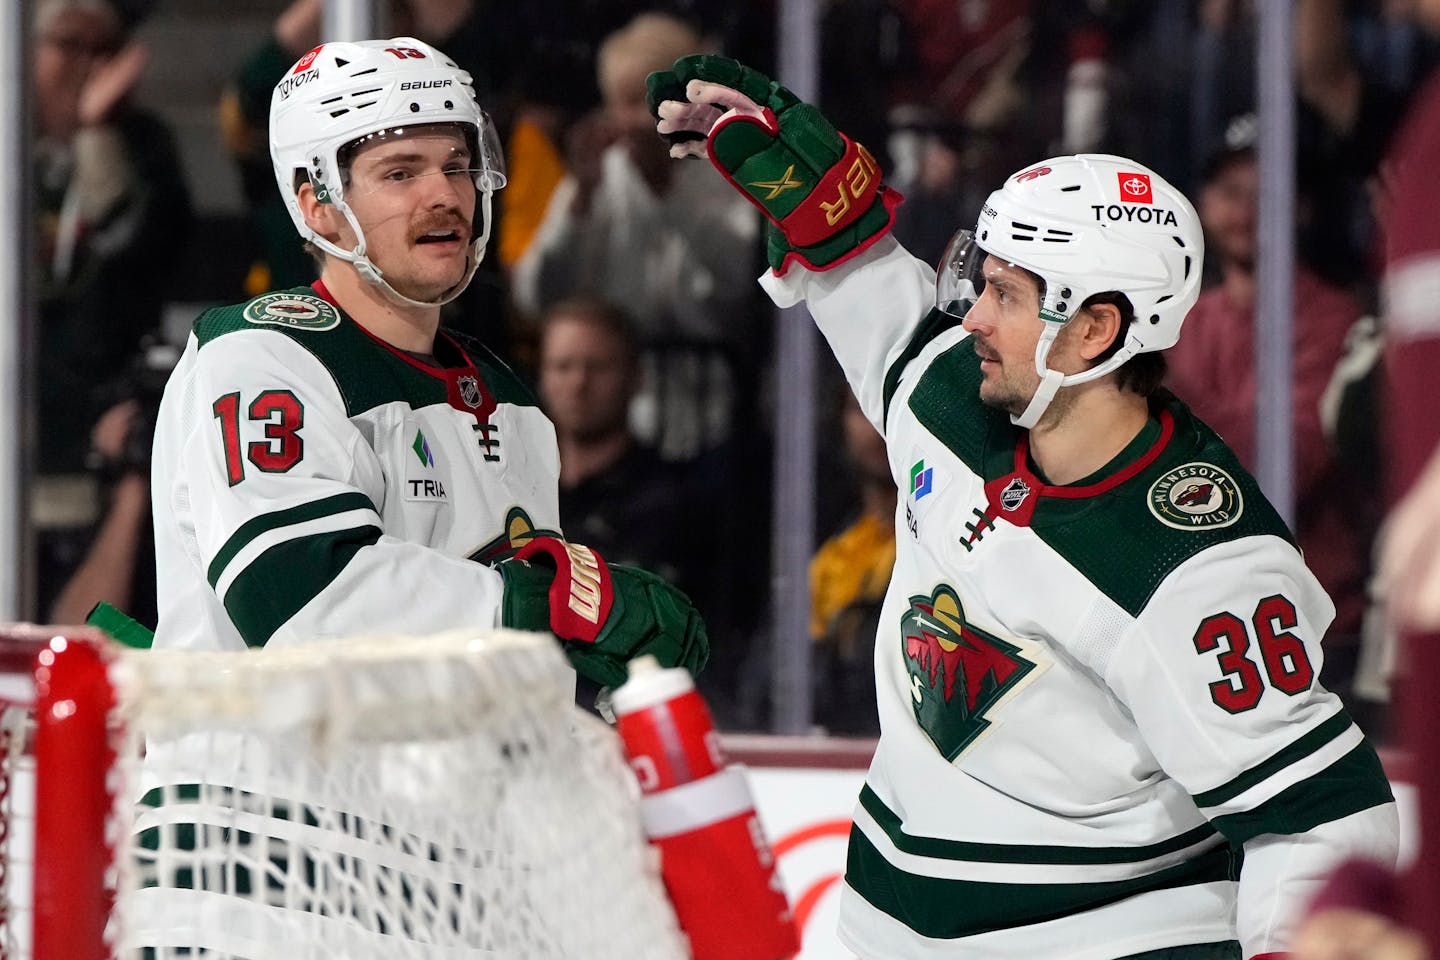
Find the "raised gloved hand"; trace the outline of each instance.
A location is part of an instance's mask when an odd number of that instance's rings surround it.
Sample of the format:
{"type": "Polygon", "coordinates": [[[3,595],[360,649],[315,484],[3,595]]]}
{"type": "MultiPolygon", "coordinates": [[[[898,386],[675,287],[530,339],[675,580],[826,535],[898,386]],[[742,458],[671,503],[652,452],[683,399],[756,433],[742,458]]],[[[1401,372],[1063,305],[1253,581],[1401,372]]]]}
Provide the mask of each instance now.
{"type": "Polygon", "coordinates": [[[678,59],[670,70],[651,73],[647,79],[647,99],[661,136],[671,143],[672,157],[705,156],[768,217],[767,258],[775,274],[783,274],[793,259],[814,270],[830,269],[863,250],[890,229],[901,195],[882,184],[879,166],[865,148],[837,131],[816,107],[801,101],[786,88],[731,58],[696,54],[678,59]]]}
{"type": "Polygon", "coordinates": [[[502,625],[510,628],[553,632],[561,641],[576,671],[604,686],[617,686],[625,681],[627,661],[641,654],[652,654],[665,666],[683,666],[696,676],[708,660],[709,644],[702,618],[684,593],[662,579],[639,568],[608,564],[590,548],[544,535],[531,540],[513,558],[496,566],[503,578],[502,625]]]}

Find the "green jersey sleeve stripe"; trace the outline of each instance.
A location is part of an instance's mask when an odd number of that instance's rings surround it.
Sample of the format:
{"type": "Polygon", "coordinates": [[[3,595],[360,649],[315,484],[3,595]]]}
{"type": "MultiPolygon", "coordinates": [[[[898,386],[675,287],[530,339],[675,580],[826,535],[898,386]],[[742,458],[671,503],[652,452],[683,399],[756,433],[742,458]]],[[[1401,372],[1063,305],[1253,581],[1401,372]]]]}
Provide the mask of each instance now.
{"type": "Polygon", "coordinates": [[[1261,834],[1291,835],[1305,832],[1320,824],[1334,821],[1370,808],[1395,801],[1379,757],[1367,740],[1320,772],[1291,786],[1252,810],[1215,817],[1212,823],[1233,843],[1239,844],[1261,834]]]}
{"type": "Polygon", "coordinates": [[[905,368],[921,351],[930,342],[946,330],[960,323],[958,319],[951,316],[936,308],[932,308],[930,312],[916,329],[906,347],[886,372],[883,387],[882,425],[888,421],[888,410],[893,396],[898,388],[900,378],[905,368]]]}
{"type": "Polygon", "coordinates": [[[881,827],[897,849],[906,853],[949,860],[994,863],[1084,865],[1139,863],[1183,850],[1216,835],[1216,829],[1206,824],[1164,841],[1142,846],[1084,847],[1054,845],[996,844],[916,837],[903,831],[899,818],[866,784],[860,794],[861,805],[881,827]]]}
{"type": "Polygon", "coordinates": [[[207,578],[212,588],[217,585],[225,569],[240,551],[257,537],[271,530],[353,510],[362,509],[377,513],[369,497],[357,492],[339,494],[254,517],[241,525],[216,554],[207,571],[207,578]]]}
{"type": "Polygon", "coordinates": [[[224,598],[224,606],[249,647],[263,646],[278,629],[336,578],[360,549],[378,542],[381,532],[378,526],[366,525],[345,530],[321,533],[287,540],[267,549],[236,576],[224,598]]]}
{"type": "Polygon", "coordinates": [[[851,829],[845,878],[848,885],[877,909],[895,918],[922,936],[940,939],[954,939],[1056,919],[1109,904],[1140,893],[1204,883],[1234,880],[1238,875],[1238,863],[1229,846],[1223,844],[1194,858],[1151,874],[1126,880],[1094,883],[1041,884],[996,883],[931,877],[906,872],[890,864],[859,829],[851,829]]]}
{"type": "Polygon", "coordinates": [[[1348,714],[1342,710],[1261,763],[1245,771],[1227,783],[1192,797],[1196,805],[1201,808],[1216,806],[1236,797],[1275,774],[1319,750],[1351,727],[1352,721],[1348,714]]]}

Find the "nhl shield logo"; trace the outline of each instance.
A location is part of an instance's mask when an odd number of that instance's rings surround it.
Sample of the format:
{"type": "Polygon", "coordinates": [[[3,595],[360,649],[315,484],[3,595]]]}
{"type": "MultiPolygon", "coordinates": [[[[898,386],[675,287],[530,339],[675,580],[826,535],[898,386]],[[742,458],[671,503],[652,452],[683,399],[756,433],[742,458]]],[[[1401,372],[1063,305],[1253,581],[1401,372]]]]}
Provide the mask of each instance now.
{"type": "Polygon", "coordinates": [[[477,408],[482,404],[483,399],[479,382],[476,377],[467,375],[458,377],[456,382],[463,402],[472,409],[477,408]]]}
{"type": "Polygon", "coordinates": [[[1243,498],[1238,486],[1229,474],[1213,464],[1193,462],[1168,471],[1152,484],[1147,495],[1149,509],[1156,518],[1166,525],[1181,530],[1213,529],[1229,526],[1239,519],[1243,510],[1243,498]]]}
{"type": "Polygon", "coordinates": [[[1004,488],[1000,495],[1000,505],[1006,511],[1013,511],[1020,507],[1031,492],[1030,486],[1021,478],[1017,476],[1004,488]]]}

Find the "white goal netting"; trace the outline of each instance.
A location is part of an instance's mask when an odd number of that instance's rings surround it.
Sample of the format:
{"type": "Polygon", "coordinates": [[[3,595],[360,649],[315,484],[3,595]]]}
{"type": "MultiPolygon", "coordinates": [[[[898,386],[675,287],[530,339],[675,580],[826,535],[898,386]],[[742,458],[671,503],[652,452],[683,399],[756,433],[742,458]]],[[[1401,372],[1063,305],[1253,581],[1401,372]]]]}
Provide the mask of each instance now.
{"type": "Polygon", "coordinates": [[[636,814],[637,790],[610,729],[572,706],[573,674],[550,638],[499,631],[491,634],[349,640],[243,653],[124,651],[109,667],[129,745],[121,747],[112,785],[120,802],[110,828],[119,896],[105,933],[118,957],[260,960],[354,958],[595,960],[687,957],[636,814]]]}

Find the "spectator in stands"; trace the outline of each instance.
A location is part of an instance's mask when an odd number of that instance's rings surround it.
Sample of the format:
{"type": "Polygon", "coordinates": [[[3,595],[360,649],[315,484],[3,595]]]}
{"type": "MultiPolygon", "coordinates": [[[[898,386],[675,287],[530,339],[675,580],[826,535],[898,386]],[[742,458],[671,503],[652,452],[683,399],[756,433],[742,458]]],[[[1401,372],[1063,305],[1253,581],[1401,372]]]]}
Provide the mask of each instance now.
{"type": "MultiPolygon", "coordinates": [[[[1434,73],[1419,93],[1387,157],[1380,219],[1385,240],[1385,268],[1382,288],[1387,345],[1385,358],[1387,467],[1387,502],[1398,502],[1389,514],[1380,551],[1381,577],[1391,616],[1404,635],[1397,708],[1401,744],[1407,749],[1419,810],[1419,847],[1413,865],[1398,877],[1364,862],[1353,862],[1336,874],[1296,946],[1297,960],[1423,960],[1440,956],[1440,768],[1435,759],[1440,703],[1440,419],[1434,415],[1435,382],[1440,375],[1440,310],[1433,292],[1440,284],[1440,220],[1434,214],[1440,199],[1433,174],[1440,159],[1440,73],[1434,73]]],[[[1432,34],[1440,34],[1440,1],[1422,0],[1415,5],[1417,17],[1432,34]]]]}
{"type": "MultiPolygon", "coordinates": [[[[140,619],[134,600],[145,591],[135,590],[136,575],[143,573],[144,542],[150,537],[150,492],[147,473],[120,460],[129,446],[139,406],[132,400],[108,409],[97,423],[93,435],[93,451],[117,467],[95,536],[73,576],[65,583],[45,621],[57,624],[81,624],[96,604],[104,600],[140,619]]],[[[153,609],[153,584],[148,605],[153,609]]],[[[153,549],[148,567],[153,571],[153,549]]],[[[153,628],[153,611],[147,622],[153,628]]]]}
{"type": "Polygon", "coordinates": [[[867,420],[850,390],[844,387],[841,426],[847,458],[858,485],[857,510],[848,526],[825,540],[810,563],[811,618],[810,635],[814,644],[814,721],[833,734],[878,734],[873,651],[879,613],[896,559],[894,521],[898,492],[892,477],[883,438],[867,420]]]}
{"type": "Polygon", "coordinates": [[[974,219],[987,192],[966,167],[969,149],[967,132],[927,112],[905,111],[903,128],[897,129],[895,141],[903,148],[899,151],[913,167],[903,191],[907,201],[896,212],[894,231],[898,240],[919,259],[931,264],[938,263],[953,233],[953,223],[974,219]]]}
{"type": "Polygon", "coordinates": [[[100,418],[92,431],[89,464],[100,483],[102,508],[90,542],[74,574],[65,582],[48,614],[48,623],[76,624],[84,622],[96,604],[104,602],[123,611],[151,631],[157,620],[154,540],[151,518],[150,464],[155,420],[166,380],[179,355],[175,346],[150,341],[126,370],[126,375],[114,395],[114,403],[100,418]]]}
{"type": "Polygon", "coordinates": [[[544,409],[555,426],[560,456],[560,517],[567,534],[599,549],[604,556],[653,569],[690,591],[698,585],[686,566],[698,556],[687,517],[694,515],[694,504],[688,501],[682,474],[632,433],[628,421],[630,406],[641,384],[636,343],[630,321],[618,307],[598,299],[579,297],[557,302],[546,313],[540,324],[538,392],[544,409]]]}
{"type": "MultiPolygon", "coordinates": [[[[1373,196],[1377,169],[1404,114],[1407,103],[1425,72],[1426,56],[1411,59],[1411,75],[1388,78],[1379,63],[1364,63],[1354,47],[1357,24],[1347,18],[1347,10],[1360,6],[1340,0],[1299,0],[1295,7],[1296,87],[1302,103],[1298,118],[1298,173],[1316,197],[1324,198],[1324,208],[1301,223],[1298,254],[1330,281],[1351,287],[1367,297],[1373,292],[1377,269],[1373,196]]],[[[1405,59],[1397,57],[1384,66],[1392,70],[1405,59]]],[[[1381,19],[1394,19],[1391,11],[1379,15],[1381,19]]],[[[1391,2],[1392,11],[1404,5],[1391,2]]]]}
{"type": "MultiPolygon", "coordinates": [[[[910,200],[896,211],[896,235],[920,260],[937,262],[957,223],[975,219],[994,184],[1036,156],[1097,151],[1106,145],[1108,87],[1107,40],[1103,24],[1086,5],[1029,2],[958,4],[945,0],[895,0],[900,23],[875,41],[898,47],[883,71],[857,72],[861,83],[884,87],[894,98],[889,114],[888,164],[878,151],[888,182],[910,200]]],[[[840,106],[828,100],[822,104],[838,126],[859,142],[876,142],[872,119],[861,120],[867,101],[851,94],[840,106]]],[[[822,91],[841,82],[822,78],[822,91]]],[[[859,6],[892,6],[872,1],[859,6]]]]}
{"type": "Polygon", "coordinates": [[[130,35],[134,24],[122,7],[107,0],[43,0],[34,10],[32,68],[39,314],[37,447],[39,468],[30,518],[39,533],[39,609],[48,611],[58,589],[79,561],[98,513],[97,486],[85,466],[91,429],[106,408],[107,389],[139,347],[142,336],[157,329],[177,249],[183,246],[191,223],[190,202],[174,138],[160,119],[131,103],[131,93],[145,70],[148,51],[130,35]]]}
{"type": "Polygon", "coordinates": [[[599,49],[596,72],[603,106],[574,124],[568,133],[567,174],[551,197],[544,220],[515,269],[512,288],[519,308],[535,317],[558,300],[584,292],[620,304],[633,317],[646,358],[647,376],[640,427],[668,459],[693,456],[726,432],[737,389],[726,348],[748,346],[746,321],[752,314],[758,217],[751,206],[704,171],[670,163],[665,144],[656,137],[644,99],[646,75],[701,47],[701,37],[680,18],[647,12],[606,38],[599,49]]]}
{"type": "MultiPolygon", "coordinates": [[[[1359,306],[1346,294],[1297,263],[1294,283],[1293,381],[1291,393],[1294,445],[1297,536],[1309,565],[1336,605],[1336,617],[1325,638],[1324,684],[1341,695],[1363,726],[1370,718],[1352,702],[1350,686],[1358,654],[1370,541],[1377,518],[1373,514],[1373,465],[1341,462],[1328,444],[1321,416],[1321,399],[1344,352],[1347,334],[1360,315],[1359,306]]],[[[1205,290],[1186,318],[1186,337],[1167,353],[1170,369],[1167,384],[1204,420],[1222,435],[1246,467],[1256,469],[1256,410],[1257,378],[1254,364],[1257,237],[1259,178],[1255,147],[1255,116],[1245,115],[1231,124],[1226,145],[1209,160],[1198,205],[1210,260],[1218,264],[1219,282],[1205,290]]]]}
{"type": "MultiPolygon", "coordinates": [[[[637,6],[627,0],[529,0],[523,5],[525,53],[513,82],[518,103],[504,148],[514,175],[500,201],[498,260],[509,272],[528,248],[544,218],[549,199],[566,172],[562,146],[570,125],[599,106],[599,93],[592,84],[575,82],[575,78],[595,76],[597,47],[601,40],[632,20],[637,6]]],[[[694,22],[701,33],[725,49],[743,48],[752,62],[772,62],[775,15],[772,2],[725,3],[714,0],[658,0],[644,5],[653,12],[670,12],[694,22]]]]}
{"type": "MultiPolygon", "coordinates": [[[[708,618],[717,661],[732,656],[717,626],[728,622],[724,616],[710,616],[714,600],[705,589],[716,573],[706,562],[713,554],[713,526],[716,504],[702,510],[703,498],[682,466],[664,461],[631,431],[627,418],[642,377],[631,322],[618,307],[596,298],[578,297],[552,304],[540,322],[538,391],[543,408],[554,425],[560,454],[559,503],[561,524],[568,537],[588,544],[608,559],[653,570],[684,590],[708,618]]],[[[579,703],[592,703],[596,688],[581,678],[579,703]]]]}
{"type": "MultiPolygon", "coordinates": [[[[1315,272],[1367,301],[1375,274],[1371,187],[1376,170],[1419,74],[1406,83],[1385,77],[1360,62],[1352,45],[1355,31],[1346,15],[1368,6],[1339,0],[1298,0],[1294,5],[1296,116],[1296,171],[1300,188],[1319,202],[1311,215],[1303,211],[1297,226],[1297,253],[1315,272]]],[[[1196,43],[1190,106],[1190,155],[1201,165],[1212,144],[1220,141],[1229,118],[1255,109],[1256,4],[1247,0],[1206,0],[1197,6],[1196,43]]],[[[1198,179],[1203,170],[1184,171],[1184,180],[1198,179]]]]}
{"type": "Polygon", "coordinates": [[[101,506],[92,537],[73,576],[63,584],[49,613],[49,623],[83,623],[97,604],[103,602],[122,610],[148,630],[156,629],[156,541],[151,523],[150,496],[150,450],[166,380],[181,354],[178,348],[159,340],[147,340],[125,369],[124,375],[111,394],[112,406],[101,415],[92,430],[88,464],[99,483],[101,506]]]}

